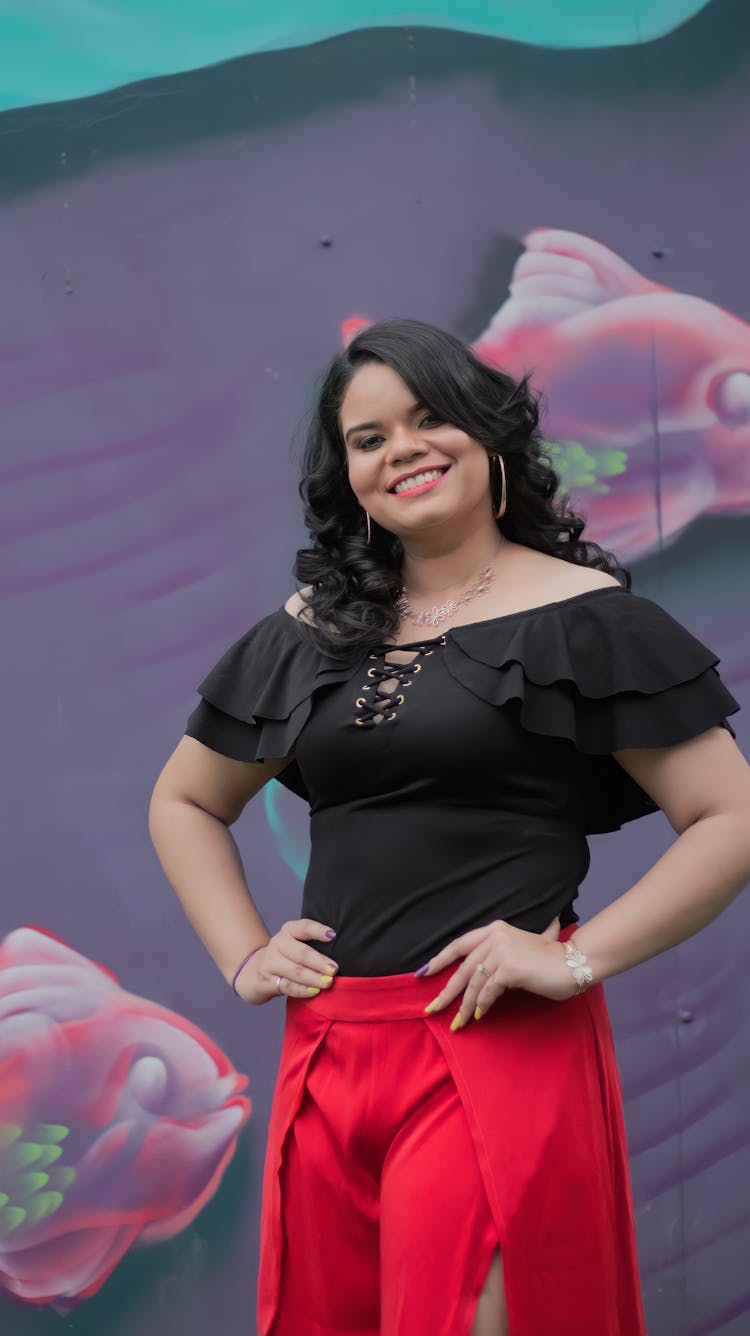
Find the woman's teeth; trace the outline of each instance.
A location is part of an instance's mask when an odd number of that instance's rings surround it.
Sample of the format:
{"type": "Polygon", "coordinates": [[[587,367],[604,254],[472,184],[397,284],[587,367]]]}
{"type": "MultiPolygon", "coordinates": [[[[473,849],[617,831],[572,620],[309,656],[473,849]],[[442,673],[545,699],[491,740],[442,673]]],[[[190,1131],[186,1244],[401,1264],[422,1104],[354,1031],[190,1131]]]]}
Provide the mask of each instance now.
{"type": "Polygon", "coordinates": [[[447,471],[446,469],[437,469],[426,473],[421,473],[408,478],[397,484],[393,490],[394,494],[399,494],[404,491],[410,490],[426,483],[435,481],[447,471]]]}

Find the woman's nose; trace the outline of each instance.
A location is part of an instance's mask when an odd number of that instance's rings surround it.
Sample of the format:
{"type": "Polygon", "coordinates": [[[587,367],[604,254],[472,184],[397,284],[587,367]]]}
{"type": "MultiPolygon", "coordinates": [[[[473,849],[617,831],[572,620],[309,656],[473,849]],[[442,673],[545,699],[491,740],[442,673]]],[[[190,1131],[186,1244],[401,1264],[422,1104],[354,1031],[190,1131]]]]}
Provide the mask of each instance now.
{"type": "Polygon", "coordinates": [[[418,458],[425,453],[426,444],[415,439],[408,430],[401,433],[397,432],[393,434],[389,453],[391,461],[399,462],[403,460],[409,461],[413,458],[418,458]]]}

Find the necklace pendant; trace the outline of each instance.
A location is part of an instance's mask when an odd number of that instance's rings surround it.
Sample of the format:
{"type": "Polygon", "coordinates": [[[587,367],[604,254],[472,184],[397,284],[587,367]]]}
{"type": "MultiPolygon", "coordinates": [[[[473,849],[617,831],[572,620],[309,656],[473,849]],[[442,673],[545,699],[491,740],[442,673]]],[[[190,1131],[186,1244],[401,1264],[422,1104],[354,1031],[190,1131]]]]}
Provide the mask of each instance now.
{"type": "Polygon", "coordinates": [[[454,613],[458,605],[453,599],[447,603],[440,605],[436,605],[431,609],[418,614],[416,620],[418,625],[438,626],[443,621],[454,613]]]}
{"type": "Polygon", "coordinates": [[[484,592],[490,586],[494,573],[494,561],[484,569],[475,585],[457,599],[451,599],[441,605],[435,605],[431,610],[415,611],[410,605],[407,598],[405,587],[396,601],[399,612],[402,617],[408,616],[418,626],[428,625],[437,626],[448,617],[452,616],[462,604],[470,601],[484,592]]]}

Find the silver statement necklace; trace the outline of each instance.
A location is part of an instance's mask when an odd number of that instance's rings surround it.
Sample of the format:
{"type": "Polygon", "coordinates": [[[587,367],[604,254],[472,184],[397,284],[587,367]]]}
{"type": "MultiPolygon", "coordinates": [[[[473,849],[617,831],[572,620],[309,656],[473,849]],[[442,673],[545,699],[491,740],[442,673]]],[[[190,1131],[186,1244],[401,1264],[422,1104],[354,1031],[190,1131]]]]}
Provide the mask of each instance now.
{"type": "Polygon", "coordinates": [[[406,587],[402,586],[402,592],[396,601],[396,606],[402,619],[408,616],[417,626],[436,626],[455,613],[461,605],[468,602],[484,593],[491,583],[494,576],[494,568],[495,560],[484,568],[475,584],[468,590],[457,598],[448,600],[427,610],[415,610],[407,600],[406,587]]]}

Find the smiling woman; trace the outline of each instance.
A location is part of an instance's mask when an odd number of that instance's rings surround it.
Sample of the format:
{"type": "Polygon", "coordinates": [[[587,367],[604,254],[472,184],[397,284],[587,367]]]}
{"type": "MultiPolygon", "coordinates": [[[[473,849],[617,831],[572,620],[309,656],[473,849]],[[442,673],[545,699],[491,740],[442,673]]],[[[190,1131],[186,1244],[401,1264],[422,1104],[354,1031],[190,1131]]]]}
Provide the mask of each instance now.
{"type": "Polygon", "coordinates": [[[157,850],[189,915],[228,981],[248,1004],[287,998],[284,1042],[270,1122],[263,1191],[258,1336],[357,1331],[362,1336],[579,1336],[645,1336],[621,1091],[602,980],[669,948],[714,918],[750,878],[750,773],[725,716],[740,708],[715,671],[719,657],[661,608],[615,577],[615,559],[582,539],[583,521],[556,499],[557,480],[537,435],[537,408],[528,385],[482,364],[457,339],[421,322],[400,320],[365,329],[330,365],[311,422],[301,486],[312,545],[298,553],[296,573],[311,584],[242,635],[200,683],[201,700],[153,795],[152,829],[157,850]],[[252,903],[227,826],[272,776],[309,801],[311,851],[299,918],[269,932],[252,903]],[[589,866],[588,833],[612,831],[661,806],[679,838],[648,874],[591,920],[580,925],[574,902],[589,866]],[[440,631],[414,639],[425,620],[440,631]]]}
{"type": "Polygon", "coordinates": [[[516,583],[518,558],[528,551],[559,559],[546,569],[537,564],[538,578],[545,584],[552,574],[565,585],[574,566],[620,574],[629,586],[629,574],[595,543],[581,538],[585,522],[571,510],[567,496],[557,498],[558,479],[539,434],[537,397],[529,385],[479,361],[465,345],[451,335],[419,321],[393,319],[365,329],[330,364],[310,428],[302,466],[306,521],[315,543],[297,554],[295,573],[310,589],[310,612],[318,646],[338,654],[360,651],[397,634],[407,587],[413,600],[424,601],[434,592],[460,593],[492,563],[499,581],[504,573],[516,583]],[[515,497],[512,512],[504,513],[505,488],[515,497]]]}
{"type": "MultiPolygon", "coordinates": [[[[451,465],[445,462],[433,465],[421,462],[408,472],[399,474],[387,487],[389,493],[398,495],[423,489],[435,483],[450,469],[451,465]]],[[[381,407],[388,402],[389,397],[395,401],[396,413],[400,408],[399,401],[408,388],[387,366],[375,370],[373,391],[381,407]]],[[[374,428],[383,431],[383,423],[372,421],[349,428],[344,434],[344,441],[353,444],[355,451],[369,450],[381,443],[383,436],[356,438],[361,431],[374,428]]],[[[411,403],[402,408],[408,426],[415,419],[419,430],[428,430],[446,426],[435,415],[425,412],[425,404],[411,403]]],[[[347,402],[356,401],[354,389],[347,396],[347,402]]],[[[356,388],[361,391],[363,387],[363,377],[359,377],[356,388]]]]}
{"type": "Polygon", "coordinates": [[[391,510],[382,509],[382,496],[412,497],[436,490],[438,484],[451,471],[455,478],[457,464],[463,459],[462,479],[467,486],[472,463],[476,474],[475,487],[481,496],[483,509],[487,509],[489,455],[461,429],[425,410],[424,405],[412,403],[412,393],[398,374],[386,364],[374,362],[363,365],[351,382],[342,400],[341,411],[342,426],[373,403],[377,406],[381,419],[345,429],[349,483],[360,503],[371,517],[382,523],[391,510]],[[363,429],[377,428],[377,435],[362,435],[363,429]],[[399,467],[411,460],[410,468],[399,467]]]}

